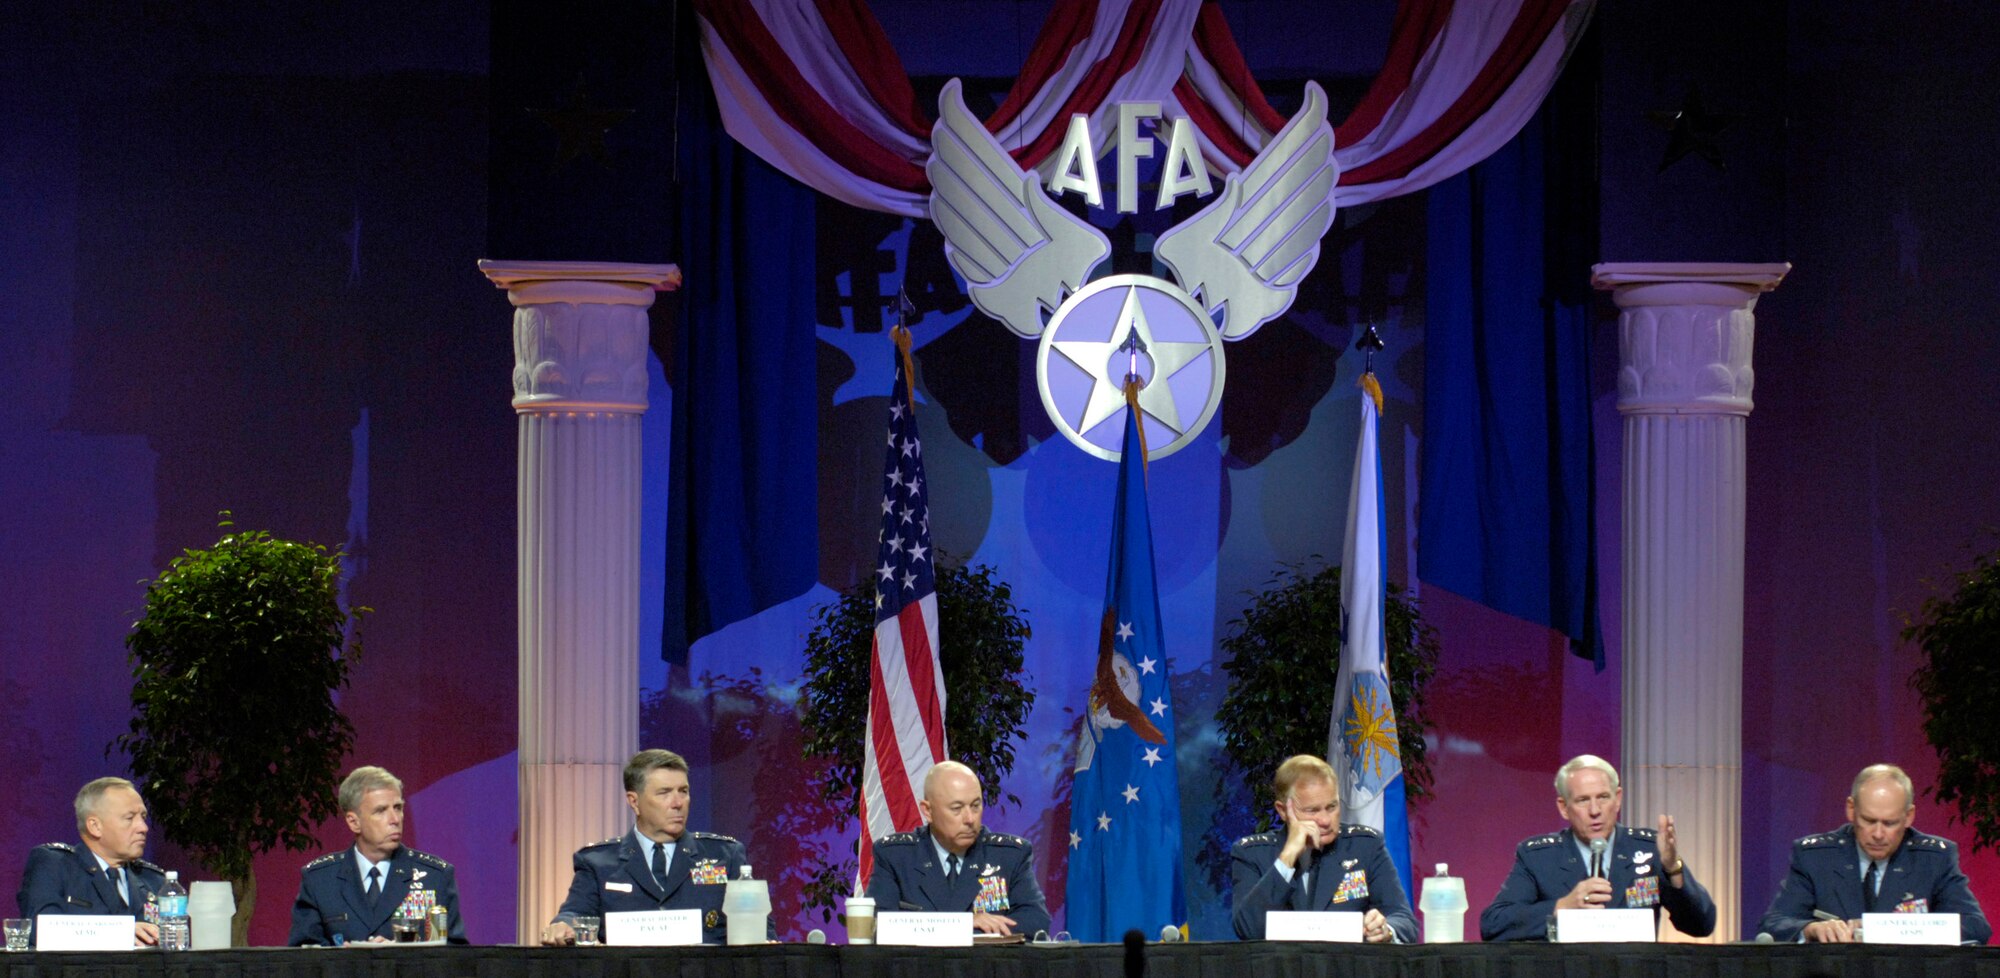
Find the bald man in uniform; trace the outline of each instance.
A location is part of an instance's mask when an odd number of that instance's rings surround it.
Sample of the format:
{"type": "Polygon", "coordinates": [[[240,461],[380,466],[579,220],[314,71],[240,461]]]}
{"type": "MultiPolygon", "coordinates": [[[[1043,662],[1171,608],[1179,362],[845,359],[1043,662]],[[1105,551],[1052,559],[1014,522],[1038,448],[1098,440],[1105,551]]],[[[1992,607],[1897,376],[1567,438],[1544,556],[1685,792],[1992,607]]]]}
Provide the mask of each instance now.
{"type": "Polygon", "coordinates": [[[1051,921],[1035,874],[1033,845],[1021,837],[991,832],[983,827],[983,791],[976,774],[962,762],[946,761],[934,765],[925,777],[919,808],[927,823],[915,831],[888,835],[874,842],[875,866],[868,890],[879,912],[903,909],[974,913],[974,929],[987,934],[1032,936],[1048,930],[1051,921]]]}

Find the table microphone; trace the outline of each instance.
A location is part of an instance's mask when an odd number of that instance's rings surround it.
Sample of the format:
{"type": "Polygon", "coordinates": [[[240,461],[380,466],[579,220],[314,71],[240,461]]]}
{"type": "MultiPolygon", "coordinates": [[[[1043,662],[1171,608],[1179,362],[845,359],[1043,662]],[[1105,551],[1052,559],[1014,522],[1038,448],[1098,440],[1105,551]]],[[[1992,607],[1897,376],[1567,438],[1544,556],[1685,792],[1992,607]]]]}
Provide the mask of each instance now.
{"type": "Polygon", "coordinates": [[[1160,941],[1164,943],[1179,942],[1181,939],[1181,933],[1179,928],[1172,924],[1168,924],[1162,927],[1160,934],[1160,941]]]}
{"type": "Polygon", "coordinates": [[[1124,956],[1124,978],[1143,978],[1145,971],[1144,950],[1145,936],[1140,930],[1134,929],[1125,932],[1123,936],[1124,956]]]}
{"type": "Polygon", "coordinates": [[[824,931],[818,928],[814,928],[808,932],[806,939],[807,944],[820,944],[822,945],[826,943],[826,935],[824,931]]]}

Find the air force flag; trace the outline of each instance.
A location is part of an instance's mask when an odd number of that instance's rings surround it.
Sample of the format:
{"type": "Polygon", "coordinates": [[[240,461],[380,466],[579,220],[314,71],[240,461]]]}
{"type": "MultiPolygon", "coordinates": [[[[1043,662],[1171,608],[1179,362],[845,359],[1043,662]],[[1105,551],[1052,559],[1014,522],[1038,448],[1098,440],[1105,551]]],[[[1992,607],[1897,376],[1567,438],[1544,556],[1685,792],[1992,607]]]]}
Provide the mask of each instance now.
{"type": "Polygon", "coordinates": [[[1145,459],[1129,394],[1114,520],[1107,596],[1072,790],[1066,890],[1067,926],[1078,941],[1115,942],[1130,928],[1151,934],[1186,921],[1173,715],[1159,613],[1143,464],[1145,459]]]}
{"type": "Polygon", "coordinates": [[[1349,500],[1342,566],[1342,643],[1337,684],[1329,732],[1328,759],[1338,776],[1344,821],[1380,829],[1407,894],[1412,892],[1406,808],[1397,727],[1388,683],[1385,635],[1386,566],[1382,540],[1385,536],[1377,432],[1382,395],[1373,373],[1362,377],[1361,421],[1349,500]]]}

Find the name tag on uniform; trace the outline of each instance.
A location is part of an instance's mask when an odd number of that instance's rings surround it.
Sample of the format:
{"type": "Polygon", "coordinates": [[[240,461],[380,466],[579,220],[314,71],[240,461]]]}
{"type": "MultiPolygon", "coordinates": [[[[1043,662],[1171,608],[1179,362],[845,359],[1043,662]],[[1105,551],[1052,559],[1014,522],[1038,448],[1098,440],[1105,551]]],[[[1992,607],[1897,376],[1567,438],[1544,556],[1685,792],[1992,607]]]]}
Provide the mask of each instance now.
{"type": "Polygon", "coordinates": [[[604,943],[615,946],[688,946],[702,944],[703,934],[700,911],[693,909],[618,912],[603,913],[604,943]]]}
{"type": "Polygon", "coordinates": [[[904,912],[880,912],[877,919],[877,943],[883,945],[949,947],[971,946],[973,942],[973,914],[969,912],[904,912]]]}
{"type": "Polygon", "coordinates": [[[47,951],[127,951],[133,949],[135,942],[135,919],[128,915],[44,915],[37,916],[34,930],[37,949],[47,951]]]}
{"type": "Polygon", "coordinates": [[[634,885],[630,883],[608,881],[603,884],[605,889],[611,891],[625,893],[631,893],[634,889],[634,885]]]}
{"type": "Polygon", "coordinates": [[[1351,911],[1316,912],[1310,911],[1268,911],[1266,915],[1266,940],[1278,941],[1363,943],[1363,913],[1351,911]]]}
{"type": "Polygon", "coordinates": [[[1657,926],[1653,910],[1637,908],[1603,908],[1599,909],[1560,909],[1556,910],[1558,943],[1621,942],[1652,942],[1657,940],[1657,926]]]}
{"type": "Polygon", "coordinates": [[[1955,913],[1863,913],[1861,942],[1871,944],[1954,945],[1961,943],[1960,915],[1955,913]]]}

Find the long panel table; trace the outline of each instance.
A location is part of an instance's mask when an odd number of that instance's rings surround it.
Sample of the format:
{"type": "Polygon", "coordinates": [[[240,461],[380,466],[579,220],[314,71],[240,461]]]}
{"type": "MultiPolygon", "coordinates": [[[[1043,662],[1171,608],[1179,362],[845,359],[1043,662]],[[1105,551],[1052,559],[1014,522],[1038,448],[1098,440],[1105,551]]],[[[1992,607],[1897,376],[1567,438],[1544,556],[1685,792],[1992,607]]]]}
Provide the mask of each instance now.
{"type": "MultiPolygon", "coordinates": [[[[154,978],[719,978],[1126,978],[1124,949],[1118,945],[1011,946],[949,949],[774,945],[738,948],[365,947],[336,949],[244,949],[197,952],[62,953],[34,952],[0,955],[0,978],[154,978]]],[[[1776,945],[1620,945],[1470,944],[1393,947],[1247,942],[1149,945],[1144,953],[1146,978],[1699,978],[2000,978],[2000,948],[1842,947],[1776,945]]]]}

